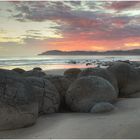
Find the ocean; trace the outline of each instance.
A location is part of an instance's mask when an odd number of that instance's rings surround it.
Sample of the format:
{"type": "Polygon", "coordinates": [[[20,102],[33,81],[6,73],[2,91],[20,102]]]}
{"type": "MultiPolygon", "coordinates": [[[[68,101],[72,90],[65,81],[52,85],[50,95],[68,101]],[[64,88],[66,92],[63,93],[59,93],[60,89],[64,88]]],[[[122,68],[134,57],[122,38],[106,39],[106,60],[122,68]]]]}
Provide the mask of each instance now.
{"type": "Polygon", "coordinates": [[[89,56],[81,55],[77,55],[71,56],[73,55],[67,56],[63,56],[49,55],[43,56],[44,55],[40,56],[24,57],[0,57],[0,68],[8,69],[12,69],[18,67],[22,68],[26,70],[29,70],[35,67],[40,67],[44,70],[53,69],[73,68],[73,67],[76,68],[94,67],[95,67],[97,62],[105,62],[110,61],[125,60],[136,61],[140,61],[140,56],[111,56],[113,55],[105,56],[93,56],[87,55],[89,56]],[[91,65],[86,66],[86,63],[94,63],[91,65]]]}

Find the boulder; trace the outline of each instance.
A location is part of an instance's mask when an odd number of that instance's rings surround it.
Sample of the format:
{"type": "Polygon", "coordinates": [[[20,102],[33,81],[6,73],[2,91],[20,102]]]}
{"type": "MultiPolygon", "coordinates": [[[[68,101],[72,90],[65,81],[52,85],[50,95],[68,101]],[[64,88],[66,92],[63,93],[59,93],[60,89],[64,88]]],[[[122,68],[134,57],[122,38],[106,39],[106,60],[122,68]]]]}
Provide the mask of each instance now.
{"type": "Polygon", "coordinates": [[[75,80],[76,79],[78,75],[81,71],[79,68],[70,68],[72,69],[68,69],[64,72],[64,76],[69,79],[75,80]]]}
{"type": "Polygon", "coordinates": [[[44,77],[46,74],[44,72],[36,70],[29,70],[31,71],[27,71],[23,73],[23,76],[30,77],[28,76],[40,77],[44,77]]]}
{"type": "Polygon", "coordinates": [[[83,71],[79,73],[78,77],[89,76],[98,76],[103,78],[107,80],[112,84],[118,94],[118,91],[119,93],[118,88],[117,81],[114,75],[106,69],[97,67],[95,68],[87,68],[83,70],[81,70],[83,71]]]}
{"type": "Polygon", "coordinates": [[[127,97],[138,92],[140,92],[140,73],[139,69],[135,68],[131,65],[127,63],[121,62],[115,62],[112,66],[108,67],[108,70],[116,77],[118,85],[119,91],[119,96],[122,97],[127,97]]]}
{"type": "Polygon", "coordinates": [[[69,87],[71,83],[71,81],[67,78],[65,76],[57,75],[46,75],[44,78],[50,81],[56,88],[60,96],[60,110],[61,112],[65,111],[69,110],[68,109],[65,103],[65,96],[66,92],[69,87]]]}
{"type": "Polygon", "coordinates": [[[58,112],[60,104],[60,96],[57,90],[53,84],[48,80],[43,78],[33,77],[28,77],[29,86],[30,85],[34,85],[32,86],[36,87],[37,97],[39,101],[39,113],[40,115],[45,114],[58,112]]]}
{"type": "Polygon", "coordinates": [[[35,123],[37,118],[38,118],[38,103],[35,92],[36,91],[33,86],[29,84],[28,80],[19,76],[19,74],[13,71],[5,70],[0,70],[0,130],[13,129],[29,126],[35,123]]]}
{"type": "Polygon", "coordinates": [[[52,83],[45,79],[36,77],[23,77],[17,73],[13,71],[5,70],[0,70],[0,121],[0,130],[13,129],[24,127],[31,125],[35,123],[37,118],[38,118],[38,113],[41,114],[45,114],[57,112],[59,108],[60,102],[60,96],[55,87],[52,83]]]}
{"type": "Polygon", "coordinates": [[[110,103],[106,102],[100,102],[96,104],[91,108],[90,112],[93,113],[102,113],[109,112],[113,110],[114,110],[115,107],[110,103]]]}
{"type": "Polygon", "coordinates": [[[39,67],[35,67],[34,69],[33,67],[33,71],[41,71],[43,70],[39,67]]]}
{"type": "Polygon", "coordinates": [[[113,86],[106,80],[100,77],[96,76],[89,76],[85,77],[85,76],[77,79],[72,83],[68,89],[65,97],[66,99],[66,103],[70,108],[72,111],[79,112],[90,112],[91,109],[96,103],[101,102],[112,102],[116,101],[117,97],[117,94],[113,86]]]}
{"type": "Polygon", "coordinates": [[[16,68],[12,69],[12,70],[20,74],[22,74],[26,71],[23,69],[19,68],[16,68]]]}

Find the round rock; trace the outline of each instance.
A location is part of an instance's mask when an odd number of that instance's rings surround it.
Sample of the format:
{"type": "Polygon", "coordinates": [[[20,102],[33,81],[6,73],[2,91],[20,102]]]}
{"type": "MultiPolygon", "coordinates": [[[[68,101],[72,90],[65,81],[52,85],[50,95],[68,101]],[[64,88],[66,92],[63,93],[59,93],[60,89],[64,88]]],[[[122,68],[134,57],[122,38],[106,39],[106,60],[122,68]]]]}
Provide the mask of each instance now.
{"type": "Polygon", "coordinates": [[[109,112],[113,110],[114,110],[114,106],[110,103],[106,102],[101,102],[96,104],[91,108],[90,112],[93,113],[100,113],[109,112]]]}
{"type": "Polygon", "coordinates": [[[67,110],[67,107],[65,103],[65,96],[66,92],[69,87],[71,83],[71,81],[67,78],[65,76],[57,75],[46,75],[44,78],[50,81],[56,88],[60,96],[60,111],[62,111],[62,112],[67,110]]]}
{"type": "Polygon", "coordinates": [[[66,96],[65,95],[67,105],[69,106],[72,111],[79,112],[90,112],[91,108],[98,102],[112,102],[116,101],[117,97],[117,94],[113,86],[106,80],[100,77],[96,76],[88,76],[86,77],[82,77],[78,78],[73,84],[72,83],[68,89],[66,96]]]}
{"type": "Polygon", "coordinates": [[[88,76],[98,76],[103,78],[109,81],[114,87],[117,93],[119,92],[118,88],[117,81],[114,75],[106,69],[95,67],[97,68],[87,68],[81,71],[79,75],[79,77],[88,76]]]}
{"type": "Polygon", "coordinates": [[[30,77],[28,76],[40,77],[44,77],[46,74],[44,72],[36,70],[29,70],[31,71],[27,71],[23,73],[23,76],[30,77]]]}
{"type": "Polygon", "coordinates": [[[114,62],[114,64],[112,66],[108,67],[108,70],[116,77],[118,85],[119,91],[119,96],[122,97],[127,97],[134,94],[138,92],[140,92],[140,73],[139,69],[134,68],[133,66],[127,63],[121,62],[114,62]]]}
{"type": "Polygon", "coordinates": [[[19,68],[16,68],[12,69],[12,70],[20,74],[22,74],[26,71],[23,69],[19,68]]]}
{"type": "Polygon", "coordinates": [[[78,74],[82,71],[78,68],[70,68],[72,69],[68,69],[64,72],[64,76],[66,76],[68,78],[77,78],[78,74]]]}
{"type": "Polygon", "coordinates": [[[35,90],[39,103],[39,113],[40,115],[45,114],[58,112],[60,104],[60,96],[55,86],[48,80],[43,78],[33,77],[28,77],[28,79],[29,85],[33,85],[35,87],[36,91],[35,90]]]}
{"type": "Polygon", "coordinates": [[[0,70],[0,130],[13,129],[29,126],[35,123],[37,118],[38,118],[38,101],[36,97],[35,90],[34,86],[30,85],[28,81],[24,78],[19,76],[17,72],[5,70],[0,70]]]}

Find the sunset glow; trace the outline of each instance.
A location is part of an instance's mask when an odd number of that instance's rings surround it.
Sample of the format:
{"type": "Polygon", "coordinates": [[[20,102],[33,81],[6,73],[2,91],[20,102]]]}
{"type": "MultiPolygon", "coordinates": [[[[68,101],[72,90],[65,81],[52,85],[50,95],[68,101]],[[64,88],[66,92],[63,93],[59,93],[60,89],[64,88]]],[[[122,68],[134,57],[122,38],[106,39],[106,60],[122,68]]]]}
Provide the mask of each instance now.
{"type": "Polygon", "coordinates": [[[112,1],[107,2],[99,1],[94,2],[90,1],[50,1],[30,1],[4,2],[0,1],[0,56],[19,55],[35,55],[48,50],[66,50],[64,51],[73,50],[92,50],[96,51],[115,50],[140,49],[140,2],[136,1],[112,1]]]}

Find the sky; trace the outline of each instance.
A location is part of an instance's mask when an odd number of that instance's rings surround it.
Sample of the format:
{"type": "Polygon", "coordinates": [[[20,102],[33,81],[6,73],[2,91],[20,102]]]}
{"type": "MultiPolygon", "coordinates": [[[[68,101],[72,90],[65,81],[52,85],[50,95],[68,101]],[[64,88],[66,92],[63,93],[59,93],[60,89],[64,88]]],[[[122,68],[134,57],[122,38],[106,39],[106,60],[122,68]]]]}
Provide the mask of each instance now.
{"type": "Polygon", "coordinates": [[[60,50],[64,51],[81,50],[103,51],[110,50],[119,50],[140,49],[140,1],[75,1],[4,1],[0,1],[0,56],[29,56],[38,54],[45,51],[52,50],[60,50]]]}

